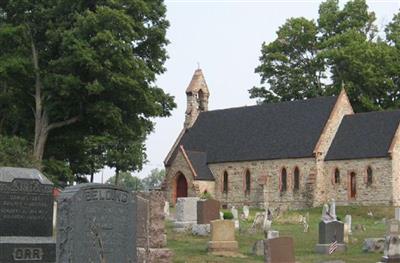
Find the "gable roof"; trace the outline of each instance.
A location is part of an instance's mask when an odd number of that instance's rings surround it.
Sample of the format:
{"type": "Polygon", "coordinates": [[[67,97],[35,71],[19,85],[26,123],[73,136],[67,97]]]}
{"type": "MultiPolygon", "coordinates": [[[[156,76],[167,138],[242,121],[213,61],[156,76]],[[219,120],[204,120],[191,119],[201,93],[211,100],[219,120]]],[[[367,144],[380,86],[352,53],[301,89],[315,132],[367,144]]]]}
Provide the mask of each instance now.
{"type": "Polygon", "coordinates": [[[326,156],[325,160],[334,160],[355,159],[379,157],[384,157],[388,156],[390,146],[399,124],[400,118],[400,111],[386,111],[384,112],[376,112],[360,113],[352,115],[347,115],[344,117],[326,156]]]}
{"type": "MultiPolygon", "coordinates": [[[[312,157],[314,149],[333,108],[337,97],[320,97],[306,100],[275,103],[213,111],[202,112],[192,127],[185,132],[178,145],[182,145],[188,151],[206,152],[208,163],[278,159],[312,157]]],[[[171,156],[166,164],[168,166],[176,153],[171,156]]]]}
{"type": "Polygon", "coordinates": [[[198,180],[206,180],[211,181],[215,180],[208,166],[207,165],[207,155],[205,152],[187,151],[186,152],[188,157],[197,175],[195,179],[198,180]]]}

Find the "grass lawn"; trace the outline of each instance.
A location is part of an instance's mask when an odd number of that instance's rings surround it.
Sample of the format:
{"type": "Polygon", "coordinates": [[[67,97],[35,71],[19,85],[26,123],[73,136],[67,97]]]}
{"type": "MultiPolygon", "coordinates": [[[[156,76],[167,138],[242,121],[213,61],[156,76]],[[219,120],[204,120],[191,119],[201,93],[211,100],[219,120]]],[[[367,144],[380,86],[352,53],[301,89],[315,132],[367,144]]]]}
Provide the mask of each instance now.
{"type": "MultiPolygon", "coordinates": [[[[280,220],[273,221],[272,229],[280,231],[280,236],[292,236],[294,239],[296,261],[303,263],[319,262],[323,260],[332,260],[339,259],[343,260],[347,263],[374,263],[380,260],[382,254],[374,253],[366,253],[362,252],[362,246],[364,238],[373,237],[383,237],[386,229],[385,225],[382,221],[383,217],[389,219],[394,217],[394,207],[336,207],[338,217],[344,220],[346,214],[352,215],[352,222],[353,234],[351,237],[351,241],[345,253],[335,253],[332,255],[320,255],[315,253],[314,249],[318,239],[318,224],[320,220],[321,212],[321,208],[315,208],[306,210],[292,211],[285,212],[280,218],[285,219],[300,214],[304,215],[309,211],[309,222],[310,228],[308,233],[303,233],[303,227],[300,223],[292,222],[283,222],[280,220]],[[357,224],[363,224],[366,228],[366,232],[353,230],[357,224]],[[367,216],[369,210],[373,212],[373,217],[367,216]]],[[[263,238],[263,233],[253,234],[249,234],[247,231],[251,225],[255,212],[260,210],[250,210],[250,220],[240,222],[241,230],[236,232],[236,238],[239,243],[240,251],[247,258],[236,258],[212,256],[207,254],[206,247],[210,237],[199,237],[184,233],[176,233],[172,231],[172,222],[168,220],[166,225],[167,231],[168,247],[173,250],[175,255],[173,262],[248,262],[263,262],[263,257],[259,257],[251,255],[251,248],[255,241],[263,238]]]]}

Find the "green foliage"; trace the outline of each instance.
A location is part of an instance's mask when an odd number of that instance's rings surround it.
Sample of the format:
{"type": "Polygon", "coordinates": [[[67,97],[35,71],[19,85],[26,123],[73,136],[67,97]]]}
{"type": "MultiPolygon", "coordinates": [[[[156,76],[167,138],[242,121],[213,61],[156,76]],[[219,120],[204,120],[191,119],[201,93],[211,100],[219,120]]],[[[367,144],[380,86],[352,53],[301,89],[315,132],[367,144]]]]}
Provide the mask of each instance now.
{"type": "MultiPolygon", "coordinates": [[[[68,185],[66,184],[72,184],[73,180],[74,182],[74,177],[72,172],[70,168],[65,162],[57,160],[52,159],[48,159],[43,161],[43,163],[44,167],[43,172],[55,185],[59,187],[64,187],[68,185]]],[[[87,182],[86,178],[84,178],[80,177],[78,182],[80,183],[87,182]]]]}
{"type": "Polygon", "coordinates": [[[212,199],[212,197],[211,193],[207,192],[209,191],[205,191],[200,195],[200,199],[206,199],[204,200],[212,199]]]}
{"type": "Polygon", "coordinates": [[[234,218],[233,214],[231,212],[227,211],[226,211],[224,212],[223,213],[223,218],[227,220],[230,220],[234,218]]]}
{"type": "Polygon", "coordinates": [[[15,136],[11,137],[3,136],[0,135],[0,166],[18,167],[33,168],[39,169],[39,162],[35,161],[32,155],[32,150],[27,141],[21,138],[15,136]]]}
{"type": "MultiPolygon", "coordinates": [[[[64,162],[79,181],[86,174],[92,175],[106,164],[119,171],[133,171],[141,169],[146,158],[144,144],[146,137],[153,129],[152,118],[169,116],[172,109],[176,106],[171,96],[155,85],[156,76],[165,72],[164,63],[167,57],[165,47],[169,41],[164,37],[169,24],[165,17],[166,9],[162,0],[130,1],[125,0],[107,1],[52,1],[48,0],[32,1],[0,1],[0,134],[10,136],[16,135],[25,139],[33,146],[33,152],[38,160],[46,159],[64,162]]],[[[60,180],[68,180],[68,176],[61,175],[60,180]]]]}
{"type": "Polygon", "coordinates": [[[400,65],[399,41],[400,29],[400,13],[394,16],[392,21],[385,27],[386,39],[378,38],[375,13],[369,11],[365,0],[356,0],[348,1],[341,10],[338,0],[328,0],[320,4],[319,15],[317,22],[303,18],[290,18],[277,32],[277,39],[270,43],[263,43],[260,60],[261,64],[254,70],[261,75],[261,84],[267,85],[250,89],[250,98],[259,98],[259,103],[303,99],[324,95],[338,94],[344,85],[355,111],[366,111],[386,109],[396,109],[400,107],[400,65]]]}
{"type": "MultiPolygon", "coordinates": [[[[139,191],[144,190],[144,186],[139,177],[133,176],[128,172],[122,172],[119,174],[119,178],[118,183],[117,185],[122,186],[132,191],[139,191]]],[[[116,176],[112,176],[105,182],[108,184],[115,184],[115,182],[116,176]]]]}
{"type": "Polygon", "coordinates": [[[143,178],[142,182],[144,186],[145,189],[148,190],[158,188],[160,187],[165,177],[165,169],[160,169],[156,168],[156,169],[151,170],[150,174],[147,177],[143,178]]]}

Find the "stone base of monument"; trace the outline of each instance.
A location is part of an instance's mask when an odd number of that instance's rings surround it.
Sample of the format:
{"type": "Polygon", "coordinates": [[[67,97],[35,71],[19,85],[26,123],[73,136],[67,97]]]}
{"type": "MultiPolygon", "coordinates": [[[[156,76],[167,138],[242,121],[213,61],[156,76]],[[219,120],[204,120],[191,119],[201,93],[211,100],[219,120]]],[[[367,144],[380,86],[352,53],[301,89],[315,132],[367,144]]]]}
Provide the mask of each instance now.
{"type": "Polygon", "coordinates": [[[50,263],[56,263],[56,244],[54,239],[50,237],[4,237],[4,236],[0,238],[0,262],[27,262],[50,263]]]}
{"type": "Polygon", "coordinates": [[[197,221],[175,221],[173,230],[176,232],[189,232],[191,231],[193,226],[197,224],[197,221]]]}
{"type": "Polygon", "coordinates": [[[173,253],[170,249],[166,248],[151,248],[146,251],[146,249],[144,248],[137,248],[137,257],[138,263],[147,262],[168,263],[172,262],[173,254],[173,253]]]}
{"type": "Polygon", "coordinates": [[[385,256],[384,255],[381,259],[381,262],[379,263],[396,263],[400,262],[400,255],[398,256],[391,257],[385,256]]]}
{"type": "MultiPolygon", "coordinates": [[[[315,248],[316,253],[323,254],[329,254],[330,246],[330,244],[317,244],[315,248]]],[[[348,249],[347,248],[346,244],[340,243],[338,245],[337,243],[337,248],[334,253],[339,252],[344,252],[348,249]]]]}
{"type": "Polygon", "coordinates": [[[209,241],[208,244],[208,252],[214,255],[223,256],[232,256],[239,255],[238,251],[239,247],[237,241],[209,241]]]}
{"type": "Polygon", "coordinates": [[[197,224],[193,225],[191,230],[193,235],[206,236],[208,236],[210,233],[210,224],[197,224]]]}

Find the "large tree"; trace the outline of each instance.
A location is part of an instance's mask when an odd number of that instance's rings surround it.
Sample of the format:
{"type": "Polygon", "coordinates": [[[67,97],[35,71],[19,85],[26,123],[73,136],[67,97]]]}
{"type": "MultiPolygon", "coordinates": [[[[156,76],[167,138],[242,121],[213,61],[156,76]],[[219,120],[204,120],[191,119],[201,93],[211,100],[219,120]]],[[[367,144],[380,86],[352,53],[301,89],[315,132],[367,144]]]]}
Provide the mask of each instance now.
{"type": "MultiPolygon", "coordinates": [[[[125,158],[127,151],[142,156],[146,135],[153,130],[152,117],[167,116],[175,105],[172,97],[154,84],[157,75],[164,72],[163,64],[166,59],[165,46],[167,42],[165,35],[168,24],[165,18],[166,10],[162,0],[135,0],[95,1],[73,0],[69,1],[55,0],[24,1],[6,0],[0,2],[0,99],[17,98],[17,104],[8,103],[0,106],[0,112],[9,111],[11,115],[0,118],[0,132],[4,134],[18,135],[32,142],[34,157],[40,161],[44,158],[54,158],[67,163],[83,156],[87,165],[92,165],[91,173],[107,161],[99,156],[108,155],[107,163],[113,165],[119,162],[137,162],[121,166],[121,170],[133,170],[141,167],[144,158],[125,158]],[[100,157],[86,160],[91,153],[100,157]],[[77,148],[78,152],[70,153],[72,148],[77,148]],[[59,142],[66,147],[59,148],[59,142]],[[99,137],[108,139],[98,141],[99,137]]],[[[84,171],[88,166],[74,165],[74,169],[84,171]]]]}
{"type": "Polygon", "coordinates": [[[362,0],[349,1],[340,9],[338,0],[327,0],[320,5],[318,22],[301,18],[288,19],[284,25],[277,32],[278,37],[274,42],[263,44],[260,59],[261,65],[256,68],[256,72],[261,75],[261,83],[267,86],[255,87],[250,90],[250,97],[258,98],[260,102],[282,101],[297,99],[303,99],[323,95],[337,94],[344,85],[356,111],[366,111],[400,107],[399,80],[400,72],[398,51],[395,47],[398,42],[400,23],[399,14],[386,27],[386,37],[379,36],[375,20],[375,14],[369,11],[366,2],[362,0]]]}

